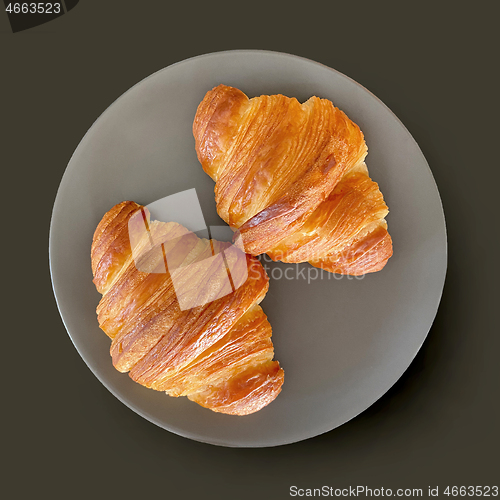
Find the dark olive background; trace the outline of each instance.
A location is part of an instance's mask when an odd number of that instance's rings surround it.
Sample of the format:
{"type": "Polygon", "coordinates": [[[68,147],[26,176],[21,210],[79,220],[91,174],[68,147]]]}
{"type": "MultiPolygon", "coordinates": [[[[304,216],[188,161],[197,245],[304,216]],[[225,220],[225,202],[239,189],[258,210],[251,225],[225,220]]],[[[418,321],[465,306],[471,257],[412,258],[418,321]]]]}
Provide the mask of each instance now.
{"type": "Polygon", "coordinates": [[[498,175],[498,47],[496,2],[312,2],[176,2],[155,0],[82,0],[70,13],[38,27],[12,35],[5,12],[0,12],[1,159],[4,201],[3,286],[8,301],[3,311],[2,344],[4,438],[1,451],[8,460],[7,483],[12,488],[10,498],[103,498],[289,498],[289,487],[354,486],[420,488],[453,485],[499,485],[499,330],[493,308],[498,308],[499,209],[495,198],[498,175]],[[48,237],[51,212],[59,182],[74,149],[97,117],[128,88],[155,71],[183,59],[208,52],[243,48],[267,49],[301,55],[336,69],[364,85],[394,111],[416,139],[429,163],[441,193],[447,223],[449,246],[448,272],[442,301],[433,328],[415,360],[395,386],[367,411],[341,427],[319,437],[291,445],[267,449],[229,449],[193,442],[162,430],[132,412],[110,394],[91,373],[71,343],[60,318],[51,287],[48,263],[48,237]]]}

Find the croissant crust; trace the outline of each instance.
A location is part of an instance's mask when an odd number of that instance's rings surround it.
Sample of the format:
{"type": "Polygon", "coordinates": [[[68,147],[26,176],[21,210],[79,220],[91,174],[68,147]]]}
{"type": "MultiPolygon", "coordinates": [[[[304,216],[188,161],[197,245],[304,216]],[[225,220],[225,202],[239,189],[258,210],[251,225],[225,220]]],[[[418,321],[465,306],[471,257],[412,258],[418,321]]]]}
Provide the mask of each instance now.
{"type": "Polygon", "coordinates": [[[245,415],[257,411],[273,400],[281,390],[284,374],[277,361],[273,361],[274,350],[271,340],[271,327],[259,303],[268,291],[268,276],[257,259],[240,251],[230,244],[199,238],[178,223],[151,222],[148,210],[130,200],[117,205],[104,215],[95,232],[91,252],[93,280],[102,297],[97,308],[99,326],[112,339],[110,351],[114,367],[121,372],[128,372],[133,380],[145,386],[175,396],[184,396],[213,411],[237,415],[245,415]],[[137,238],[131,237],[131,230],[142,225],[147,228],[137,238]]]}
{"type": "Polygon", "coordinates": [[[198,158],[205,172],[216,181],[215,192],[218,213],[240,236],[237,241],[244,251],[253,255],[267,253],[272,259],[287,262],[309,262],[314,266],[342,274],[360,275],[382,269],[392,254],[392,243],[385,220],[388,210],[377,184],[370,179],[364,160],[367,153],[367,146],[360,128],[328,100],[312,97],[304,104],[282,95],[264,95],[250,99],[240,90],[222,84],[207,93],[197,110],[193,125],[193,130],[198,158]]]}

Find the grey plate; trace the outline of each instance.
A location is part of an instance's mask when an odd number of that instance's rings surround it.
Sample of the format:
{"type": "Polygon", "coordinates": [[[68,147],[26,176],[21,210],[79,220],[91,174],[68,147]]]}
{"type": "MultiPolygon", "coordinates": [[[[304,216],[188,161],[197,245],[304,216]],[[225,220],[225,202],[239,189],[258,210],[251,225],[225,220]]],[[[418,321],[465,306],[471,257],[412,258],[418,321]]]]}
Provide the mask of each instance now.
{"type": "Polygon", "coordinates": [[[57,303],[68,332],[79,353],[99,380],[121,401],[148,420],[168,430],[195,440],[226,446],[255,447],[280,445],[308,438],[336,428],[369,407],[393,385],[409,365],[425,339],[437,311],[445,277],[447,257],[445,222],[439,194],[430,170],[417,144],[395,115],[371,93],[351,79],[323,65],[292,55],[262,51],[232,51],[199,56],[163,69],[137,84],[109,107],[93,125],[77,148],[63,177],[54,206],[50,235],[50,266],[57,303]],[[94,229],[105,212],[118,202],[131,199],[144,205],[180,191],[196,188],[207,224],[220,225],[215,206],[212,180],[203,172],[197,160],[191,128],[195,110],[207,91],[220,83],[238,87],[250,96],[279,93],[305,100],[313,95],[330,99],[363,129],[369,149],[367,162],[372,178],[378,182],[390,209],[388,222],[394,245],[394,255],[382,271],[359,279],[319,273],[307,264],[293,265],[265,262],[271,277],[270,289],[262,305],[272,325],[275,354],[285,371],[283,391],[273,403],[253,415],[237,417],[213,413],[184,398],[172,398],[139,385],[112,367],[109,351],[110,341],[98,327],[95,310],[100,297],[91,280],[90,247],[94,229]]]}

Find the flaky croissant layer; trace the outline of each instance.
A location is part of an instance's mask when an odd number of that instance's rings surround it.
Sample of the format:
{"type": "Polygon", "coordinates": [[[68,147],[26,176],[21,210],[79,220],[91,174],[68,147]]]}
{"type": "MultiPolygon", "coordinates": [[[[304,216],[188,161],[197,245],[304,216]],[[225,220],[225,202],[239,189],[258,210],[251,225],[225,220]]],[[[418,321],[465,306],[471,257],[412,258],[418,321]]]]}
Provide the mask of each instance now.
{"type": "Polygon", "coordinates": [[[392,243],[385,220],[388,210],[377,184],[370,179],[364,160],[367,153],[367,146],[360,128],[328,100],[312,97],[304,104],[282,95],[265,95],[250,99],[237,88],[220,85],[207,93],[197,110],[193,126],[197,155],[206,173],[216,181],[215,192],[218,214],[239,234],[238,241],[244,251],[253,255],[267,253],[272,259],[287,262],[309,262],[313,265],[336,273],[358,275],[381,270],[392,254],[392,243]]]}
{"type": "Polygon", "coordinates": [[[99,325],[112,340],[110,352],[115,369],[128,374],[135,381],[145,386],[175,396],[184,396],[213,411],[237,415],[245,415],[257,411],[276,398],[283,384],[284,372],[273,358],[274,352],[271,340],[271,327],[259,303],[268,291],[268,276],[258,260],[240,251],[230,244],[200,238],[177,223],[151,222],[148,210],[130,200],[117,205],[104,215],[95,232],[91,251],[93,280],[102,297],[97,309],[99,325]]]}

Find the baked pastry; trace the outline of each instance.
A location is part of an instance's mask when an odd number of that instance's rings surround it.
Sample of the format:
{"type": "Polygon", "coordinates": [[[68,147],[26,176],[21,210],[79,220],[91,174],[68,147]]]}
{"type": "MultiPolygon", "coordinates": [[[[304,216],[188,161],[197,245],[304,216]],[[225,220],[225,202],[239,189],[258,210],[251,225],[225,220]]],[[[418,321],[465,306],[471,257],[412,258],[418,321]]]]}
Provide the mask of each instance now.
{"type": "Polygon", "coordinates": [[[215,198],[219,215],[239,236],[237,242],[245,252],[255,255],[266,253],[274,260],[289,262],[309,262],[314,266],[342,274],[360,275],[382,269],[392,254],[392,243],[385,220],[388,210],[377,184],[370,179],[364,160],[367,153],[367,147],[362,133],[358,126],[328,100],[312,97],[304,104],[282,95],[264,95],[250,99],[240,90],[222,84],[207,93],[197,110],[193,126],[197,154],[204,170],[215,182],[215,198]]]}
{"type": "Polygon", "coordinates": [[[97,308],[99,326],[112,340],[110,351],[114,367],[121,372],[128,372],[133,380],[145,386],[175,396],[184,396],[213,411],[237,415],[244,415],[257,411],[273,400],[281,390],[284,374],[277,361],[272,360],[274,352],[271,340],[271,327],[259,303],[268,291],[268,277],[260,262],[252,256],[246,255],[229,243],[203,239],[175,222],[151,222],[148,209],[129,200],[117,205],[104,215],[95,232],[91,252],[93,280],[102,297],[97,308]]]}

